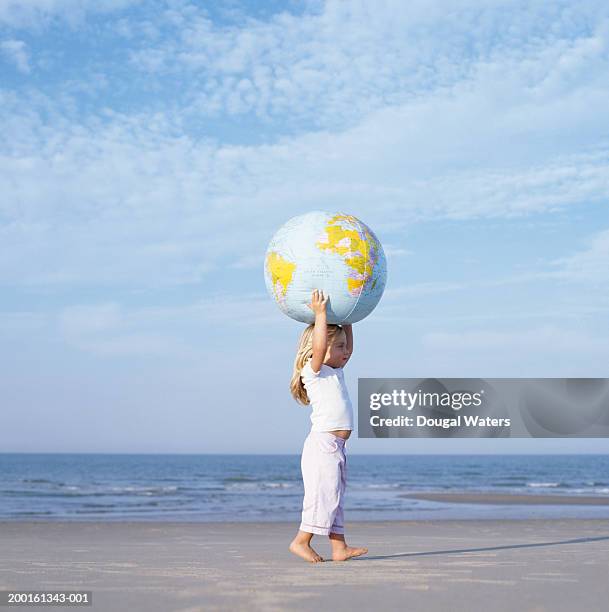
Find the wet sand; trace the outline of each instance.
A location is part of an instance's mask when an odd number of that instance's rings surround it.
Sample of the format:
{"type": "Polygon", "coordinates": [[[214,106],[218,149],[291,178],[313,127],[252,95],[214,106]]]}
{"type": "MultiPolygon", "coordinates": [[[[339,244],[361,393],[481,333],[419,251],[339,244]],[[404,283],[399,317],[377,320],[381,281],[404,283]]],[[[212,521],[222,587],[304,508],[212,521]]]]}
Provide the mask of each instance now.
{"type": "Polygon", "coordinates": [[[400,497],[432,501],[454,503],[458,503],[528,505],[580,505],[584,506],[597,505],[609,505],[609,497],[605,498],[589,496],[543,495],[529,495],[507,494],[483,493],[421,493],[419,494],[406,494],[400,495],[400,497]]]}
{"type": "MultiPolygon", "coordinates": [[[[397,610],[506,611],[605,610],[609,596],[606,571],[609,566],[609,520],[545,520],[393,521],[347,523],[347,542],[370,548],[367,556],[345,562],[306,563],[286,550],[298,526],[291,523],[255,523],[0,522],[0,589],[92,590],[94,604],[82,610],[176,611],[245,610],[397,610]]],[[[312,543],[323,557],[330,551],[327,538],[315,536],[312,543]]]]}

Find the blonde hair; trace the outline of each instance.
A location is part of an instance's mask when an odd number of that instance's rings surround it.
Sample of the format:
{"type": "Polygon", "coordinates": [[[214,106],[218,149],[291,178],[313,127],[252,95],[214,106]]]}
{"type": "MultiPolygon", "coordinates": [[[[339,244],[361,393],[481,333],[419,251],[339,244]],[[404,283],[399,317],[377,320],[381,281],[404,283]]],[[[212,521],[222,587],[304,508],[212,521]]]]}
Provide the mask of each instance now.
{"type": "MultiPolygon", "coordinates": [[[[296,401],[307,406],[310,402],[305,388],[302,382],[301,375],[302,369],[306,363],[313,355],[313,336],[314,324],[309,324],[303,331],[300,338],[294,363],[293,374],[290,383],[290,390],[292,395],[296,401]]],[[[333,324],[327,324],[327,348],[332,345],[337,335],[344,331],[341,326],[333,324]]]]}

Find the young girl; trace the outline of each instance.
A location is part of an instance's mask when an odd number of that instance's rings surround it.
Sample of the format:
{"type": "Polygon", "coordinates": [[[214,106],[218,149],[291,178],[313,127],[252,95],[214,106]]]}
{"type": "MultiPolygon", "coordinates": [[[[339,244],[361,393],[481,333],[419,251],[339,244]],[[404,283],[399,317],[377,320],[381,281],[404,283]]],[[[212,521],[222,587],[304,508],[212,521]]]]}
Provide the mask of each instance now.
{"type": "Polygon", "coordinates": [[[304,443],[301,466],[305,491],[300,529],[289,547],[290,551],[308,561],[315,563],[324,559],[309,545],[314,534],[329,536],[332,547],[332,560],[343,561],[366,553],[368,548],[355,548],[347,546],[344,536],[343,502],[346,483],[346,466],[345,443],[353,429],[353,417],[351,404],[344,380],[343,369],[351,355],[353,345],[351,325],[326,325],[326,306],[328,298],[322,292],[314,290],[310,307],[315,313],[315,324],[307,326],[301,337],[294,365],[294,371],[290,386],[292,394],[299,403],[312,405],[312,428],[304,443]]]}

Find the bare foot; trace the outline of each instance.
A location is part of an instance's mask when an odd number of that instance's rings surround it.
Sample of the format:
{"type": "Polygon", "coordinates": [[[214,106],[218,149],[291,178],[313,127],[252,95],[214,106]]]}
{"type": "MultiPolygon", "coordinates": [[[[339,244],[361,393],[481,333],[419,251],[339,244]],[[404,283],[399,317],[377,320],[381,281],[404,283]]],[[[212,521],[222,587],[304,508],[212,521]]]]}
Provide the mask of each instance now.
{"type": "Polygon", "coordinates": [[[323,561],[323,558],[308,544],[300,542],[294,540],[289,546],[289,550],[294,554],[312,563],[315,563],[323,561]]]}
{"type": "Polygon", "coordinates": [[[346,546],[343,548],[337,548],[333,550],[332,557],[333,561],[344,561],[354,557],[360,556],[368,552],[368,548],[358,548],[346,546]]]}

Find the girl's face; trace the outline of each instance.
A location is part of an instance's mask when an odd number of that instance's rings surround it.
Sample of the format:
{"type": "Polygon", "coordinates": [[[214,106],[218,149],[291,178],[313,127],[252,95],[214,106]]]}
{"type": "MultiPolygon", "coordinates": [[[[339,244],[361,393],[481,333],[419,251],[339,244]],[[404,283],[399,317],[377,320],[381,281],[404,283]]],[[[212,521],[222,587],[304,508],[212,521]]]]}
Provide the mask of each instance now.
{"type": "Polygon", "coordinates": [[[323,363],[334,368],[340,368],[347,362],[349,355],[347,349],[346,334],[342,331],[334,337],[334,341],[327,349],[326,355],[323,363]]]}

